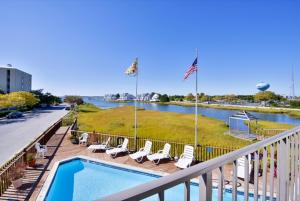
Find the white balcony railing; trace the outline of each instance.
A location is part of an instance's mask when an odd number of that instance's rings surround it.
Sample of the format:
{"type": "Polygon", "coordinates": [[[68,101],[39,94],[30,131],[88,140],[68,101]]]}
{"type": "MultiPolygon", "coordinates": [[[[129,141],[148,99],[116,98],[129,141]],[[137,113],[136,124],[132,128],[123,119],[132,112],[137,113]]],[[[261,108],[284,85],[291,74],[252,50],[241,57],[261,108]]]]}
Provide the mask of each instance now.
{"type": "Polygon", "coordinates": [[[164,201],[165,191],[180,184],[185,184],[184,192],[182,196],[182,200],[189,201],[191,197],[190,190],[190,186],[191,180],[195,178],[199,180],[199,193],[196,200],[204,201],[208,201],[212,200],[212,172],[217,171],[217,177],[218,200],[222,201],[224,193],[224,166],[227,164],[232,164],[232,178],[231,180],[232,200],[236,201],[238,192],[238,179],[237,172],[239,159],[244,158],[245,162],[244,171],[243,192],[245,201],[249,201],[249,161],[253,155],[254,171],[254,183],[252,189],[253,197],[255,201],[259,199],[263,201],[268,199],[271,200],[275,199],[280,201],[295,200],[300,200],[300,160],[300,127],[290,130],[256,143],[214,159],[196,165],[184,170],[176,172],[148,183],[99,199],[99,201],[114,201],[121,200],[132,201],[141,200],[157,194],[160,201],[164,201]],[[262,165],[262,175],[259,179],[259,170],[260,162],[262,165]],[[275,170],[277,178],[273,176],[275,170]]]}

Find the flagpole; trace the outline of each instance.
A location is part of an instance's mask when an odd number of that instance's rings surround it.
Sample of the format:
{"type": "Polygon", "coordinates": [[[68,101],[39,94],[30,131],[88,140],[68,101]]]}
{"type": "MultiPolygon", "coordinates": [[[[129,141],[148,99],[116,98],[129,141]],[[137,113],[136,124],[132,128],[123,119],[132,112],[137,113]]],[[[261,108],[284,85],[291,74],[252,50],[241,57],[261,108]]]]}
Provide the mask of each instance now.
{"type": "Polygon", "coordinates": [[[136,151],[137,148],[137,141],[136,143],[137,139],[137,101],[138,85],[138,79],[139,69],[138,58],[136,58],[137,66],[138,69],[136,73],[136,87],[135,102],[135,124],[134,139],[134,145],[136,151]]]}
{"type": "Polygon", "coordinates": [[[198,143],[198,49],[196,49],[196,56],[197,62],[196,66],[197,64],[196,68],[197,66],[196,73],[196,82],[195,80],[196,87],[195,85],[196,93],[195,109],[195,148],[197,147],[198,143]]]}

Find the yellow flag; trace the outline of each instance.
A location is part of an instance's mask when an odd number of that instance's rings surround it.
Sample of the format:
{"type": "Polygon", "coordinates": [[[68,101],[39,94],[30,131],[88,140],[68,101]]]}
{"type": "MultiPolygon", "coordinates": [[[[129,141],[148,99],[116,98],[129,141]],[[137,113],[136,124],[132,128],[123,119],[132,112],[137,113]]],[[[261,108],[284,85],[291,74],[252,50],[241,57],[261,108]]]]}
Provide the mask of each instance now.
{"type": "Polygon", "coordinates": [[[138,70],[138,60],[136,57],[136,60],[132,63],[130,67],[128,67],[128,68],[125,72],[125,74],[131,76],[135,76],[137,74],[138,70]]]}

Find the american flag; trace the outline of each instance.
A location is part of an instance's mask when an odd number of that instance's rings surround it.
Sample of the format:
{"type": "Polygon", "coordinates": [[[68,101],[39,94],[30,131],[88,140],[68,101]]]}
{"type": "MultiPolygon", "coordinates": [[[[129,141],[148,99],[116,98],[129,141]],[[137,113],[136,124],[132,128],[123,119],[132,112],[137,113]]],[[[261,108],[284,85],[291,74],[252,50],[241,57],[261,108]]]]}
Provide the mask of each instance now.
{"type": "Polygon", "coordinates": [[[193,63],[189,68],[184,75],[184,80],[185,80],[192,74],[196,71],[197,71],[197,58],[196,58],[193,63]]]}

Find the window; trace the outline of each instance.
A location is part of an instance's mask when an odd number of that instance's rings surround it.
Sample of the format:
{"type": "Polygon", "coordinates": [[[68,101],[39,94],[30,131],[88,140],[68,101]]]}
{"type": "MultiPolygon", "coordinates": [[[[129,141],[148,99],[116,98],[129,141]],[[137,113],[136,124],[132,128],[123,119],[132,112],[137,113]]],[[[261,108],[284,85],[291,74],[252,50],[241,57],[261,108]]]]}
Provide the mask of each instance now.
{"type": "Polygon", "coordinates": [[[10,93],[10,70],[7,70],[7,88],[6,86],[7,90],[6,89],[7,93],[10,93]]]}

